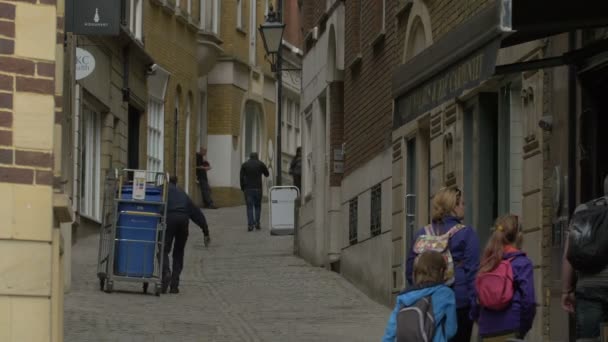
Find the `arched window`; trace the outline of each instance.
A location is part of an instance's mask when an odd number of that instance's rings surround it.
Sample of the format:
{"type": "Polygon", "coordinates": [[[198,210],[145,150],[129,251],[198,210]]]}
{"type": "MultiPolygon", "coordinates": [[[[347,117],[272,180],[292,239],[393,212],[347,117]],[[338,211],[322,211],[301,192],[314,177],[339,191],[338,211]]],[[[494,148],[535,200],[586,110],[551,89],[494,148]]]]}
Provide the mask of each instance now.
{"type": "Polygon", "coordinates": [[[406,56],[406,60],[408,60],[419,54],[421,52],[427,47],[426,40],[425,30],[422,22],[419,17],[415,17],[415,22],[412,26],[411,31],[409,38],[406,56]]]}
{"type": "Polygon", "coordinates": [[[190,168],[191,153],[190,148],[190,129],[191,111],[193,103],[192,93],[188,93],[188,98],[186,103],[185,122],[184,147],[184,159],[185,163],[184,176],[184,189],[187,193],[189,192],[190,168]]]}
{"type": "Polygon", "coordinates": [[[427,8],[423,1],[419,0],[415,0],[409,15],[404,49],[405,49],[403,56],[403,62],[405,62],[417,55],[432,44],[432,32],[430,16],[427,8]]]}
{"type": "Polygon", "coordinates": [[[248,101],[245,106],[243,136],[243,160],[247,160],[251,152],[261,152],[262,141],[262,135],[263,131],[262,126],[262,112],[260,104],[252,101],[248,101]]]}

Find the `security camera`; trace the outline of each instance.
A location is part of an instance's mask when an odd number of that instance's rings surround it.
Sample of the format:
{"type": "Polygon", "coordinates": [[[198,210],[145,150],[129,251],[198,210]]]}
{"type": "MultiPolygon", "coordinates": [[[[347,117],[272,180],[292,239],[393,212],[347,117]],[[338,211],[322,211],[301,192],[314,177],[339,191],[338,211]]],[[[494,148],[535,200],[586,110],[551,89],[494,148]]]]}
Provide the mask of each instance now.
{"type": "Polygon", "coordinates": [[[539,127],[545,131],[550,131],[552,130],[553,118],[550,116],[543,116],[539,121],[538,123],[539,127]]]}
{"type": "Polygon", "coordinates": [[[154,63],[149,65],[146,71],[148,75],[154,75],[159,66],[157,66],[159,65],[154,63]]]}

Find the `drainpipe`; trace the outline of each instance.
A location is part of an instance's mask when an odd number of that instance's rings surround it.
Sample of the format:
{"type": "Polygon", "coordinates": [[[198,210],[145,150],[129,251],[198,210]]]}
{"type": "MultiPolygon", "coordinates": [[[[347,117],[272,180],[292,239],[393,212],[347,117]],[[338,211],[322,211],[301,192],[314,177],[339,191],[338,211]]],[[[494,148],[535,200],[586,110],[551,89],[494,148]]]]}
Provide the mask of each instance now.
{"type": "MultiPolygon", "coordinates": [[[[577,130],[577,74],[576,65],[570,63],[568,73],[568,212],[569,216],[573,213],[576,206],[576,186],[577,182],[576,172],[577,158],[576,160],[577,130]]],[[[571,31],[568,36],[569,50],[572,51],[576,49],[577,41],[576,31],[571,31]]]]}
{"type": "Polygon", "coordinates": [[[177,176],[178,153],[178,131],[179,127],[178,125],[179,115],[179,111],[177,106],[175,110],[174,108],[174,175],[177,176]]]}
{"type": "MultiPolygon", "coordinates": [[[[568,66],[568,185],[568,214],[570,218],[576,207],[576,189],[577,179],[576,172],[577,158],[576,160],[577,130],[577,72],[575,63],[568,66]]],[[[569,340],[573,342],[576,338],[576,326],[574,316],[570,314],[569,321],[569,340]]],[[[577,35],[576,31],[570,31],[568,37],[569,51],[574,51],[577,46],[577,35]]]]}

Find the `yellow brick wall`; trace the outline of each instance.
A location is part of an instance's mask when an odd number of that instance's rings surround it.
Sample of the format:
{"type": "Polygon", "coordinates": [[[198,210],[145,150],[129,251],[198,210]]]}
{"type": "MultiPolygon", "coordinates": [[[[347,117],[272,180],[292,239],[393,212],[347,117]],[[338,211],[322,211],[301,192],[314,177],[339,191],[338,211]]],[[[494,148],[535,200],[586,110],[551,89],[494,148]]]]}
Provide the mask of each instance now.
{"type": "Polygon", "coordinates": [[[241,131],[240,125],[243,100],[245,93],[242,89],[238,88],[233,85],[210,85],[208,88],[208,111],[209,115],[208,128],[208,134],[213,135],[228,135],[239,136],[241,131]]]}
{"type": "Polygon", "coordinates": [[[250,32],[249,27],[249,12],[250,14],[249,0],[241,0],[243,3],[243,31],[237,30],[237,0],[223,0],[221,7],[222,16],[221,19],[220,37],[224,42],[222,47],[226,55],[234,56],[242,61],[249,61],[248,53],[249,49],[248,45],[250,32]]]}
{"type": "Polygon", "coordinates": [[[53,227],[53,208],[52,187],[54,166],[62,164],[53,156],[56,139],[54,135],[62,133],[56,124],[61,118],[62,82],[55,75],[62,75],[63,51],[62,41],[63,21],[63,0],[56,1],[42,1],[22,2],[0,1],[0,18],[4,28],[0,33],[0,195],[0,276],[3,280],[0,284],[0,341],[62,341],[62,319],[63,303],[59,293],[63,291],[63,280],[58,281],[57,275],[61,275],[61,263],[58,246],[60,235],[53,227]]]}
{"type": "MultiPolygon", "coordinates": [[[[144,16],[144,27],[145,47],[155,61],[171,74],[167,88],[165,99],[165,121],[164,144],[165,148],[164,163],[165,171],[173,173],[174,167],[175,125],[174,114],[176,102],[179,101],[178,135],[177,154],[177,173],[180,185],[185,186],[185,158],[190,158],[189,179],[189,192],[196,191],[195,176],[195,152],[199,149],[196,145],[197,139],[197,131],[200,103],[200,92],[198,86],[198,66],[196,56],[197,41],[196,30],[178,19],[175,13],[168,13],[158,6],[145,1],[144,16]],[[191,93],[191,100],[189,156],[185,156],[186,118],[186,104],[191,93]]],[[[199,4],[197,0],[193,0],[193,7],[192,16],[197,19],[199,15],[199,4]]],[[[146,141],[147,134],[143,134],[141,141],[146,141]]],[[[184,2],[183,9],[185,14],[186,0],[184,2]]],[[[147,114],[143,120],[147,120],[147,114]]]]}
{"type": "Polygon", "coordinates": [[[271,73],[270,64],[264,59],[265,53],[263,42],[261,37],[257,28],[264,23],[265,19],[264,15],[265,11],[264,7],[265,1],[256,1],[256,28],[255,32],[251,32],[249,19],[252,0],[243,0],[243,32],[236,29],[237,15],[237,0],[223,0],[221,9],[222,15],[220,26],[220,36],[223,41],[224,54],[238,59],[249,64],[249,43],[251,34],[256,34],[256,66],[261,68],[264,73],[271,73]]]}

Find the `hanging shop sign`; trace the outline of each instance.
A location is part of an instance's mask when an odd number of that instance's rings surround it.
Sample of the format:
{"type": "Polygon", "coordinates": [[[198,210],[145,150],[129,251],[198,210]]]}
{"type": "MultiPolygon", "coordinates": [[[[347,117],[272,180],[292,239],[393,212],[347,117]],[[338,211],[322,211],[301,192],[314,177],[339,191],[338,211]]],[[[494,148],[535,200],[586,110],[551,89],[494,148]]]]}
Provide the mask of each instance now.
{"type": "Polygon", "coordinates": [[[76,48],[76,66],[75,70],[76,76],[76,80],[81,80],[88,76],[94,71],[96,63],[93,55],[88,51],[81,48],[76,48]]]}

